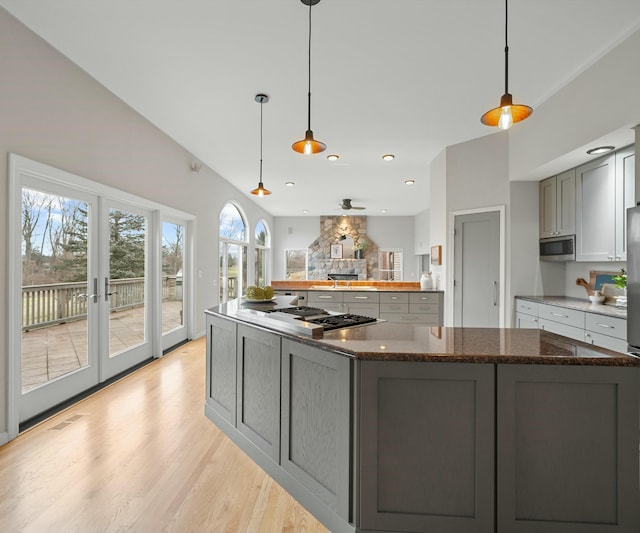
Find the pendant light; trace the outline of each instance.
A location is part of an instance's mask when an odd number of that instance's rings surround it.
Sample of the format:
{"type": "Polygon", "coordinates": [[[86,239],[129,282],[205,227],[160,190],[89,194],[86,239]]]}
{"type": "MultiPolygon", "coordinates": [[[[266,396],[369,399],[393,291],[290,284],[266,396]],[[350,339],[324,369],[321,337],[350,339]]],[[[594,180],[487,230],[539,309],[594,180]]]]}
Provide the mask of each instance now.
{"type": "Polygon", "coordinates": [[[508,0],[505,0],[505,94],[502,95],[499,107],[492,109],[484,114],[481,118],[482,123],[489,126],[496,126],[503,130],[509,129],[514,123],[524,120],[532,114],[533,110],[531,107],[520,104],[513,104],[511,95],[508,90],[508,14],[508,0]]]}
{"type": "Polygon", "coordinates": [[[269,100],[268,96],[263,94],[257,94],[255,97],[256,102],[260,103],[260,159],[259,182],[258,187],[252,190],[251,194],[261,197],[272,194],[270,193],[272,192],[265,188],[263,184],[262,178],[263,156],[262,158],[263,144],[263,104],[268,102],[269,100]]]}
{"type": "Polygon", "coordinates": [[[312,130],[311,129],[311,9],[312,5],[316,5],[320,0],[301,0],[302,3],[309,6],[309,31],[308,54],[308,126],[305,134],[305,138],[292,144],[292,148],[294,151],[308,155],[319,153],[326,150],[326,145],[323,143],[314,139],[312,130]]]}

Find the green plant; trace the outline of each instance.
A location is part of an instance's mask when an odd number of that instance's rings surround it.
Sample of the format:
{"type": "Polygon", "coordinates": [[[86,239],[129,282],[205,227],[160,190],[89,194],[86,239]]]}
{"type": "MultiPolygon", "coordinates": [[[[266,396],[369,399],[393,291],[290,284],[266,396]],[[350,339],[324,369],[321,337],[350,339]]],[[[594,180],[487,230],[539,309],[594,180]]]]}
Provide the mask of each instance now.
{"type": "Polygon", "coordinates": [[[612,281],[614,281],[616,287],[619,288],[623,289],[627,287],[627,276],[626,272],[624,268],[622,268],[620,274],[615,275],[611,277],[612,281]]]}
{"type": "Polygon", "coordinates": [[[367,240],[363,238],[359,238],[357,242],[354,243],[353,249],[356,250],[366,250],[369,244],[367,240]]]}

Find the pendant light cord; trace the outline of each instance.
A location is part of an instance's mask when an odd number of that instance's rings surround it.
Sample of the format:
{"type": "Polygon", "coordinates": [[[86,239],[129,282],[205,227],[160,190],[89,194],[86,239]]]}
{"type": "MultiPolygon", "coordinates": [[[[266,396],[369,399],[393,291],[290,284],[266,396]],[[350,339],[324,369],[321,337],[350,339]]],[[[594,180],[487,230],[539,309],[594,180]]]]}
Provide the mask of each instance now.
{"type": "Polygon", "coordinates": [[[259,177],[260,175],[259,181],[262,185],[262,178],[263,156],[263,99],[260,102],[260,162],[259,177]]]}
{"type": "Polygon", "coordinates": [[[309,13],[308,17],[309,21],[308,26],[309,26],[308,37],[308,130],[311,130],[311,26],[311,11],[312,3],[313,2],[309,1],[309,13]]]}
{"type": "Polygon", "coordinates": [[[505,94],[508,94],[508,55],[509,51],[508,42],[508,0],[505,0],[505,94]]]}

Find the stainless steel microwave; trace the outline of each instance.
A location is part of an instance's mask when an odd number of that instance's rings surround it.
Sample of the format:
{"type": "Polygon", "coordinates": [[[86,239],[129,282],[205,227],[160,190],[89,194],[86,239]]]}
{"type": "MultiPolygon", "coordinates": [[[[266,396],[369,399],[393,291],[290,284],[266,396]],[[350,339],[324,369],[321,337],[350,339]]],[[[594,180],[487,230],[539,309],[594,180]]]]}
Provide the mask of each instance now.
{"type": "Polygon", "coordinates": [[[575,235],[569,235],[565,236],[562,236],[540,239],[539,244],[539,252],[540,260],[545,261],[554,261],[558,262],[567,261],[575,261],[575,235]]]}

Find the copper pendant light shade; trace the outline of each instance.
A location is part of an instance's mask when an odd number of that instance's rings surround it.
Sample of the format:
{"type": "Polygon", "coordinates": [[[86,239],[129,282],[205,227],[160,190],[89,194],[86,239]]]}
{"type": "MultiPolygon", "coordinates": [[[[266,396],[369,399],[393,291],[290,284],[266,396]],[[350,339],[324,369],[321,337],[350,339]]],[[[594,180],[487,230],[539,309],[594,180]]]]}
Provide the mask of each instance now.
{"type": "Polygon", "coordinates": [[[260,103],[260,159],[259,182],[258,187],[252,190],[251,194],[261,197],[272,194],[270,191],[264,187],[262,179],[262,174],[263,160],[262,156],[263,144],[263,115],[262,108],[263,104],[268,102],[269,100],[268,96],[263,94],[258,94],[255,98],[256,102],[260,103]]]}
{"type": "Polygon", "coordinates": [[[292,144],[292,149],[297,152],[307,155],[323,152],[326,148],[326,144],[323,143],[314,139],[312,130],[311,129],[311,7],[317,4],[321,0],[301,0],[302,3],[309,6],[309,25],[308,60],[308,125],[307,130],[303,139],[292,144]]]}
{"type": "Polygon", "coordinates": [[[482,115],[481,120],[482,123],[489,126],[496,126],[503,130],[508,129],[515,123],[522,121],[531,115],[533,110],[530,106],[519,104],[513,104],[512,97],[508,90],[508,54],[509,50],[508,43],[508,0],[505,0],[505,92],[501,98],[499,107],[493,108],[482,115]]]}

